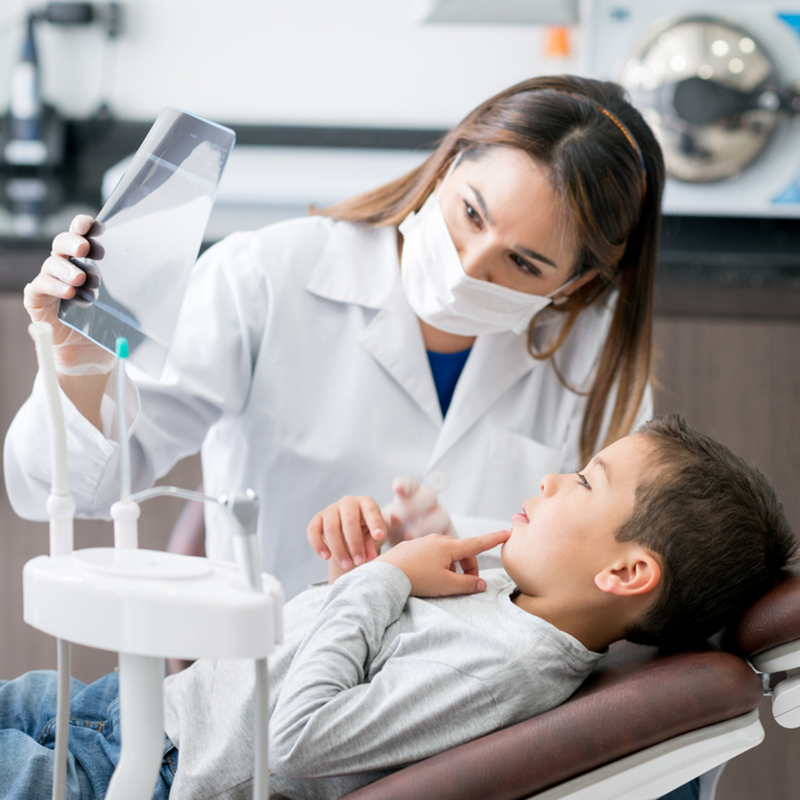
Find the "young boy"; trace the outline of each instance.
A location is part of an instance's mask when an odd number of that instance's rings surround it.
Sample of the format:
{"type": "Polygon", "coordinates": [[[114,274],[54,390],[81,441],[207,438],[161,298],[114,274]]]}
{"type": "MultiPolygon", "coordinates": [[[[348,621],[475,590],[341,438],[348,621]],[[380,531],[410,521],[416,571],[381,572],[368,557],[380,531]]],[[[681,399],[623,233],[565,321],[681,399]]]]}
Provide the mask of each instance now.
{"type": "MultiPolygon", "coordinates": [[[[433,536],[400,544],[375,558],[342,576],[332,571],[333,586],[310,588],[285,606],[285,641],[270,661],[271,790],[295,798],[337,798],[402,766],[542,712],[566,700],[592,670],[607,646],[620,638],[675,647],[715,633],[774,583],[796,547],[783,512],[767,479],[728,450],[673,416],[653,421],[599,453],[581,474],[544,476],[539,495],[525,502],[508,530],[464,540],[433,536]],[[478,576],[476,555],[502,542],[503,568],[478,576]]],[[[249,797],[252,788],[253,670],[251,662],[203,660],[165,681],[165,754],[156,798],[249,797]]],[[[73,698],[71,783],[77,797],[101,796],[119,755],[117,686],[113,674],[85,688],[73,698]]],[[[51,675],[31,673],[0,688],[0,726],[19,737],[3,758],[13,758],[25,783],[8,784],[6,796],[49,797],[50,712],[40,697],[10,722],[26,686],[53,691],[51,675]]],[[[369,498],[345,498],[315,517],[311,526],[326,540],[347,541],[351,552],[387,529],[376,504],[369,498]]]]}

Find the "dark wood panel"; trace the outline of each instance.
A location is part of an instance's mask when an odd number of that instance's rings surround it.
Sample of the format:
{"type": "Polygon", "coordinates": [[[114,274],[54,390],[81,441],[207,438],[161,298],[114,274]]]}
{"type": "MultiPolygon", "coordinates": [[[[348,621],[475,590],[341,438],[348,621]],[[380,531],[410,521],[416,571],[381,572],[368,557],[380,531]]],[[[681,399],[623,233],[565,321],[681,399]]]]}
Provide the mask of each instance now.
{"type": "Polygon", "coordinates": [[[663,316],[741,319],[773,320],[777,319],[800,320],[800,291],[796,281],[784,280],[761,286],[751,286],[739,284],[727,285],[718,280],[689,280],[674,276],[663,276],[656,281],[654,302],[656,315],[663,316]]]}
{"type": "Polygon", "coordinates": [[[800,494],[797,490],[800,470],[800,321],[715,320],[692,318],[658,318],[655,327],[657,385],[654,402],[658,411],[682,410],[697,427],[714,436],[760,468],[773,482],[795,530],[800,532],[800,494]]]}
{"type": "MultiPolygon", "coordinates": [[[[800,533],[800,404],[800,322],[773,321],[715,320],[695,318],[658,318],[655,328],[658,385],[654,396],[657,412],[682,410],[697,427],[713,435],[760,468],[773,482],[796,532],[800,533]]],[[[772,800],[798,800],[800,796],[800,761],[795,756],[800,745],[800,732],[782,729],[771,716],[771,698],[765,698],[759,710],[766,735],[764,743],[730,762],[722,774],[716,800],[751,800],[760,796],[772,800]]]]}

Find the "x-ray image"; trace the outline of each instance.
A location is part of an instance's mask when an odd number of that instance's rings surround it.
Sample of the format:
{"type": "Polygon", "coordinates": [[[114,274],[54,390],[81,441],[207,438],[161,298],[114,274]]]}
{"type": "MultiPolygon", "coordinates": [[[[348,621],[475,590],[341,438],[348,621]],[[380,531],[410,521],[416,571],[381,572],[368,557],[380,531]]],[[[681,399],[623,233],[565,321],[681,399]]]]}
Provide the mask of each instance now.
{"type": "Polygon", "coordinates": [[[163,369],[191,269],[197,257],[223,170],[235,141],[234,131],[177,109],[164,108],[97,218],[87,237],[92,247],[87,258],[71,260],[87,273],[87,280],[73,299],[60,302],[60,319],[113,353],[117,337],[127,337],[131,363],[156,379],[163,369]]]}

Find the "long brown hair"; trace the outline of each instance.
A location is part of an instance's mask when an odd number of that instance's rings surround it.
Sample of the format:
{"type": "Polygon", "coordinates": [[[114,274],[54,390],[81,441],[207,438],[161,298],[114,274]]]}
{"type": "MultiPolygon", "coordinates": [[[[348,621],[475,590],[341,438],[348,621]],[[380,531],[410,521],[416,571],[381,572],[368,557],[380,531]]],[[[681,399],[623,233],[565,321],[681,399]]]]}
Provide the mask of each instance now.
{"type": "Polygon", "coordinates": [[[564,200],[569,222],[581,246],[574,275],[597,269],[597,277],[575,290],[560,309],[566,316],[559,334],[545,351],[537,352],[532,346],[535,318],[529,328],[529,349],[534,359],[552,358],[567,337],[582,309],[606,296],[611,289],[619,290],[613,318],[586,403],[580,437],[581,454],[585,464],[600,445],[604,446],[629,433],[651,376],[652,352],[653,287],[664,178],[663,153],[652,132],[617,84],[572,76],[547,76],[524,81],[487,100],[448,133],[425,163],[399,179],[318,212],[336,219],[380,226],[397,225],[411,212],[419,209],[459,152],[469,159],[494,146],[510,146],[522,150],[547,170],[553,186],[564,200]],[[616,395],[605,440],[598,442],[608,402],[616,395]]]}

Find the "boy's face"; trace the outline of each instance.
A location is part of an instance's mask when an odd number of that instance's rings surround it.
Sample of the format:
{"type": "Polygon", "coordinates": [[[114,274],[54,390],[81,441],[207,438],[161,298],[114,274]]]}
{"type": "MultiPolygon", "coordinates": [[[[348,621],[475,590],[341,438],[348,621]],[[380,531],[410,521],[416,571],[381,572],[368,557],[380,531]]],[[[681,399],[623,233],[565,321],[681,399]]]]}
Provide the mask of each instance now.
{"type": "Polygon", "coordinates": [[[627,544],[618,542],[615,535],[634,510],[636,490],[644,475],[648,456],[652,453],[653,443],[644,436],[634,434],[617,441],[596,455],[581,473],[546,475],[541,482],[541,494],[524,502],[522,512],[512,516],[512,534],[501,550],[503,566],[522,593],[531,596],[543,596],[571,591],[576,587],[593,588],[595,575],[620,560],[627,544]]]}

